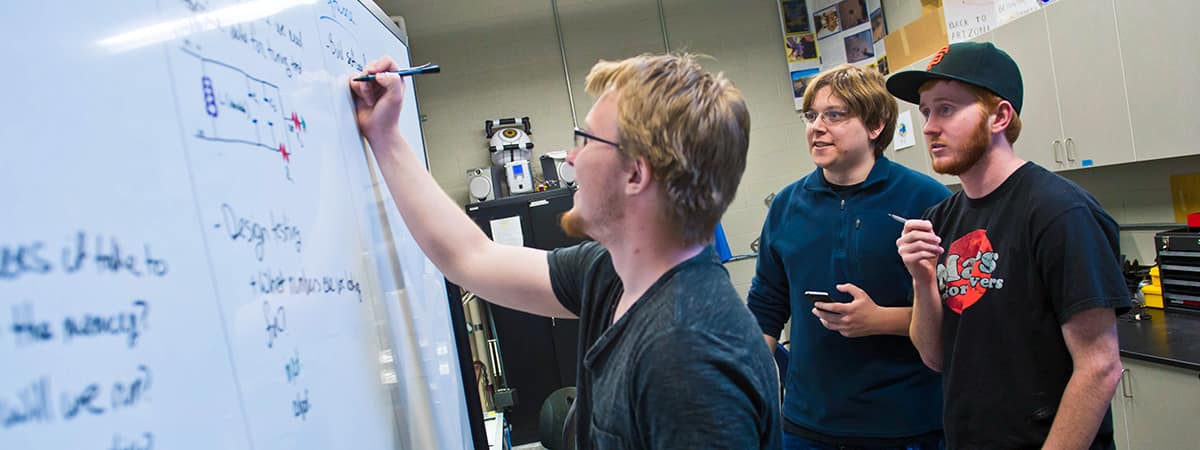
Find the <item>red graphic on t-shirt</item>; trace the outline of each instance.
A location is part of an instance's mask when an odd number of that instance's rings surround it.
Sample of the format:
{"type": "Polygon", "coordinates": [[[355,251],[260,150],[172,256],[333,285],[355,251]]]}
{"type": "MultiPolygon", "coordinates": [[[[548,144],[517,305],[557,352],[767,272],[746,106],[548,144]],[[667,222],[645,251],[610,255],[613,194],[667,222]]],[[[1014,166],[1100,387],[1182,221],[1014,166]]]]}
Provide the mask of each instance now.
{"type": "Polygon", "coordinates": [[[944,260],[937,267],[940,294],[945,304],[953,311],[960,314],[980,300],[989,289],[999,289],[1003,287],[1004,280],[994,275],[1000,255],[995,252],[985,230],[979,229],[962,236],[951,244],[944,260]]]}

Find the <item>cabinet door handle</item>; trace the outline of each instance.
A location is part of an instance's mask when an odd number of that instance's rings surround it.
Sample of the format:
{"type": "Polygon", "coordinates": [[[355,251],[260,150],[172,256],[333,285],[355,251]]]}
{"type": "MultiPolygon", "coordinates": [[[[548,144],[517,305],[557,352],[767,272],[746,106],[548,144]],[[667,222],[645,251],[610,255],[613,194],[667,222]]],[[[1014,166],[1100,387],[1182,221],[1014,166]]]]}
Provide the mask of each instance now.
{"type": "Polygon", "coordinates": [[[1061,140],[1056,139],[1052,141],[1052,148],[1054,159],[1057,163],[1063,163],[1061,148],[1061,140]]]}
{"type": "Polygon", "coordinates": [[[1129,386],[1130,382],[1128,375],[1130,373],[1130,369],[1124,368],[1121,374],[1121,382],[1122,394],[1124,398],[1131,399],[1134,397],[1131,387],[1129,386]]]}
{"type": "Polygon", "coordinates": [[[1068,138],[1065,140],[1066,156],[1067,160],[1072,162],[1076,160],[1075,144],[1072,138],[1068,138]]]}

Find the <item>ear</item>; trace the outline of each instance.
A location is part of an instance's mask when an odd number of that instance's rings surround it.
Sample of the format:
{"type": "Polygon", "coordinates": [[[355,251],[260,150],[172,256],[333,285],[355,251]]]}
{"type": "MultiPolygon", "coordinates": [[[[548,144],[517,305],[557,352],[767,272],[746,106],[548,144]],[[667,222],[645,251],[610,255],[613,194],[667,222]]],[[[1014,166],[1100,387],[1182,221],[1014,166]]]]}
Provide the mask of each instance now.
{"type": "Polygon", "coordinates": [[[626,166],[627,176],[625,183],[625,193],[631,195],[635,195],[649,190],[653,180],[653,171],[647,160],[644,157],[631,158],[626,166]]]}
{"type": "Polygon", "coordinates": [[[882,132],[885,126],[882,120],[878,126],[868,129],[869,138],[872,142],[876,140],[882,132]]]}
{"type": "Polygon", "coordinates": [[[1016,112],[1011,103],[1006,100],[1002,100],[997,106],[996,110],[991,115],[992,121],[990,127],[991,134],[1003,133],[1016,115],[1016,112]]]}

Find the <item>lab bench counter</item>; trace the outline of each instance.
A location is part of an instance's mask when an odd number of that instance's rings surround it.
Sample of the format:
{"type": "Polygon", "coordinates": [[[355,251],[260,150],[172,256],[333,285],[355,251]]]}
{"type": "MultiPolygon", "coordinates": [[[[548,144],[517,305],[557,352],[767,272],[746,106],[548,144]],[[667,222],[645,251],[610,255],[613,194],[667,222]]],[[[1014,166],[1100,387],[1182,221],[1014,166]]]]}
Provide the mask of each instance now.
{"type": "Polygon", "coordinates": [[[1124,316],[1118,318],[1118,328],[1121,356],[1192,370],[1200,371],[1200,314],[1190,312],[1149,309],[1152,319],[1136,321],[1124,316]]]}

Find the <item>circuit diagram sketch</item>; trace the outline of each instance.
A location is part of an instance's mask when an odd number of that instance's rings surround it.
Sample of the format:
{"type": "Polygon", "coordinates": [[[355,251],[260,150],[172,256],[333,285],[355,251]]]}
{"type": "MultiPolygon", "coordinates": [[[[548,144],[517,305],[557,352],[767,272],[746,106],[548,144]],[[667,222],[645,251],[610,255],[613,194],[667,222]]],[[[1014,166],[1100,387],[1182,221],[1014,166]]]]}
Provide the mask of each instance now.
{"type": "Polygon", "coordinates": [[[183,52],[199,60],[200,72],[195,84],[197,96],[203,98],[204,120],[194,123],[193,137],[206,141],[250,146],[277,153],[283,165],[285,175],[291,181],[290,165],[293,159],[304,150],[304,137],[309,125],[299,112],[287,108],[278,85],[267,80],[253,75],[238,67],[215,59],[206,57],[188,48],[181,48],[183,52]]]}

